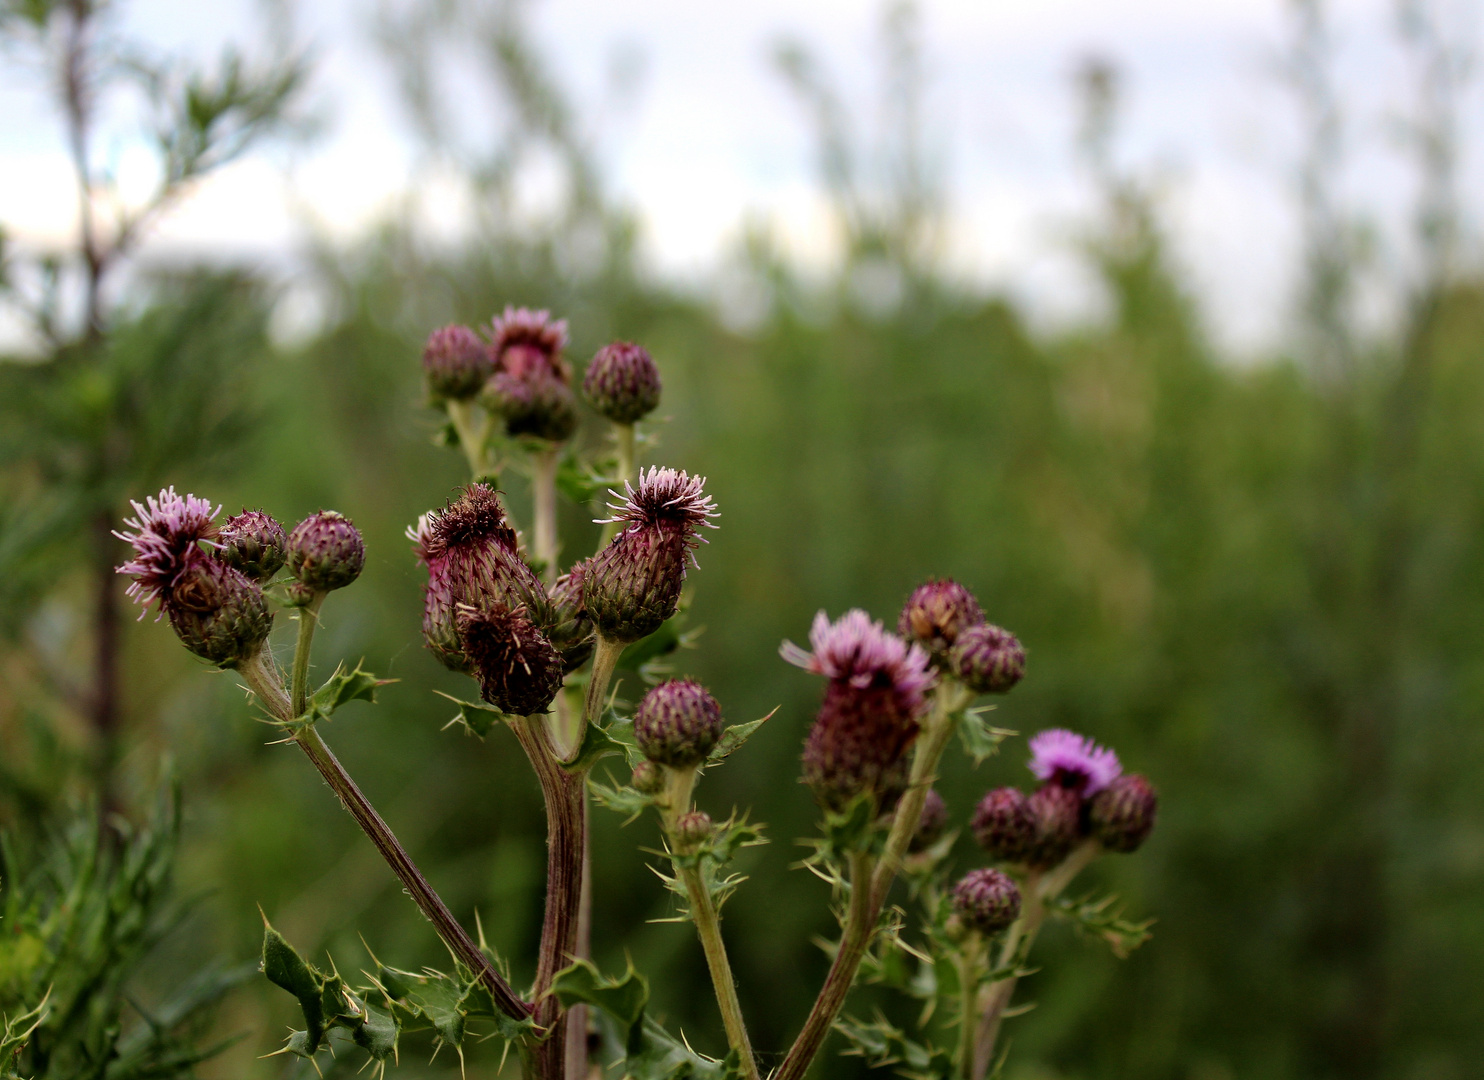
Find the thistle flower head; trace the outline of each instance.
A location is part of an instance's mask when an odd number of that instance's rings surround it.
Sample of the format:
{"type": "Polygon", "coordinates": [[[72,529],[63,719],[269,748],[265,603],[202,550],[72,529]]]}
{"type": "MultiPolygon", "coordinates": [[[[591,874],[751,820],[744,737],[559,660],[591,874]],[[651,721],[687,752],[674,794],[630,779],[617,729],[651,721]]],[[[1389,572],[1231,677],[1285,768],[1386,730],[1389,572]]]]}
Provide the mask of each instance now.
{"type": "Polygon", "coordinates": [[[1122,775],[1093,797],[1088,803],[1088,816],[1091,832],[1107,850],[1130,854],[1141,846],[1155,825],[1158,803],[1157,794],[1147,779],[1141,774],[1122,775]]]}
{"type": "Polygon", "coordinates": [[[472,398],[495,371],[495,362],[491,349],[467,326],[451,325],[432,332],[424,348],[422,359],[428,389],[433,398],[461,400],[472,398]]]}
{"type": "Polygon", "coordinates": [[[936,789],[929,789],[925,798],[917,826],[909,842],[909,850],[915,852],[923,851],[929,848],[941,838],[949,822],[949,817],[946,803],[936,789]]]}
{"type": "Polygon", "coordinates": [[[1024,861],[1029,865],[1044,868],[1056,866],[1069,854],[1084,834],[1083,810],[1084,802],[1077,790],[1049,782],[1037,790],[1026,801],[1036,823],[1036,839],[1024,861]]]}
{"type": "Polygon", "coordinates": [[[705,811],[694,810],[680,816],[676,821],[672,838],[677,854],[689,854],[694,852],[710,839],[715,831],[712,819],[705,811]]]}
{"type": "Polygon", "coordinates": [[[571,437],[577,426],[578,419],[575,394],[562,378],[537,365],[518,375],[503,370],[494,374],[484,386],[481,399],[489,410],[504,418],[506,434],[512,437],[526,436],[553,442],[561,442],[571,437]]]}
{"type": "Polygon", "coordinates": [[[889,686],[899,698],[904,710],[916,714],[924,704],[926,692],[935,679],[923,649],[886,631],[881,621],[874,621],[863,609],[853,609],[832,623],[824,611],[817,612],[810,633],[811,653],[786,640],[779,652],[786,661],[813,673],[847,683],[860,690],[875,686],[889,686]]]}
{"type": "Polygon", "coordinates": [[[687,679],[671,679],[652,688],[640,702],[634,718],[635,739],[646,758],[659,764],[682,768],[701,764],[720,739],[723,726],[721,708],[712,695],[697,682],[687,679]]]}
{"type": "Polygon", "coordinates": [[[979,693],[1006,693],[1024,676],[1026,658],[1025,649],[1013,634],[986,621],[963,629],[947,656],[948,669],[964,684],[979,693]]]}
{"type": "Polygon", "coordinates": [[[258,653],[271,630],[273,618],[258,583],[223,561],[198,549],[187,553],[184,567],[162,602],[163,609],[178,637],[191,652],[223,668],[231,668],[258,653]]]}
{"type": "Polygon", "coordinates": [[[518,548],[517,535],[507,520],[498,492],[487,484],[475,483],[462,490],[460,497],[452,501],[443,510],[434,510],[420,516],[418,522],[407,530],[407,535],[414,543],[414,549],[420,561],[428,565],[451,554],[492,544],[514,554],[518,548]]]}
{"type": "Polygon", "coordinates": [[[629,342],[614,342],[599,350],[585,372],[582,389],[597,411],[615,423],[631,425],[655,409],[659,404],[661,392],[660,375],[652,357],[645,348],[629,342]]]}
{"type": "Polygon", "coordinates": [[[460,604],[456,614],[456,627],[460,646],[472,665],[479,680],[482,699],[506,713],[524,716],[545,713],[562,686],[562,665],[560,656],[542,631],[528,618],[524,609],[509,610],[499,607],[482,610],[460,604]]]}
{"type": "Polygon", "coordinates": [[[524,378],[533,373],[549,372],[565,383],[570,382],[570,372],[561,354],[568,342],[566,320],[553,320],[549,311],[507,306],[503,314],[494,319],[490,328],[491,349],[500,370],[518,378],[524,378]]]}
{"type": "Polygon", "coordinates": [[[984,616],[976,599],[967,588],[950,579],[928,581],[914,590],[904,606],[899,618],[897,632],[905,640],[918,642],[940,661],[957,639],[961,631],[984,621],[984,616]]]}
{"type": "Polygon", "coordinates": [[[324,593],[347,586],[359,577],[365,562],[364,542],[360,532],[349,519],[335,511],[321,511],[301,521],[289,535],[286,544],[287,568],[300,584],[312,592],[324,593]]]}
{"type": "Polygon", "coordinates": [[[709,519],[716,515],[711,498],[703,493],[704,479],[671,469],[652,468],[641,476],[638,487],[626,484],[627,497],[620,503],[610,504],[616,515],[602,523],[619,522],[626,526],[589,562],[583,578],[583,605],[604,639],[619,643],[636,641],[658,629],[677,609],[688,560],[694,565],[693,548],[703,541],[698,529],[713,526],[709,519]]]}
{"type": "Polygon", "coordinates": [[[265,512],[244,510],[241,514],[228,517],[219,531],[217,542],[218,557],[250,578],[262,582],[271,578],[284,564],[287,557],[287,537],[282,525],[265,512]]]}
{"type": "Polygon", "coordinates": [[[966,926],[982,934],[995,934],[1011,925],[1019,916],[1021,908],[1021,896],[1017,884],[1001,871],[990,868],[980,868],[969,871],[952,889],[953,908],[966,926]]]}
{"type": "Polygon", "coordinates": [[[1038,822],[1023,791],[1013,787],[1003,787],[989,791],[977,806],[970,822],[975,841],[992,857],[1011,863],[1024,863],[1034,852],[1038,837],[1038,822]]]}
{"type": "Polygon", "coordinates": [[[1089,797],[1109,786],[1121,773],[1121,766],[1116,754],[1110,749],[1098,746],[1089,738],[1064,729],[1049,729],[1039,733],[1028,742],[1033,756],[1027,767],[1041,780],[1074,790],[1085,797],[1089,797]]]}
{"type": "Polygon", "coordinates": [[[575,564],[557,580],[550,590],[552,621],[547,633],[552,642],[562,654],[565,671],[570,672],[581,666],[591,654],[595,645],[595,631],[592,621],[587,615],[583,600],[583,584],[589,560],[584,560],[575,564]]]}
{"type": "Polygon", "coordinates": [[[191,494],[181,497],[169,486],[156,496],[147,497],[144,504],[131,500],[136,517],[125,519],[126,530],[113,533],[132,546],[134,557],[117,568],[118,573],[129,575],[134,579],[125,592],[145,608],[152,602],[162,604],[185,569],[191,552],[198,552],[200,543],[214,539],[217,534],[215,519],[221,508],[213,509],[210,503],[191,494]]]}

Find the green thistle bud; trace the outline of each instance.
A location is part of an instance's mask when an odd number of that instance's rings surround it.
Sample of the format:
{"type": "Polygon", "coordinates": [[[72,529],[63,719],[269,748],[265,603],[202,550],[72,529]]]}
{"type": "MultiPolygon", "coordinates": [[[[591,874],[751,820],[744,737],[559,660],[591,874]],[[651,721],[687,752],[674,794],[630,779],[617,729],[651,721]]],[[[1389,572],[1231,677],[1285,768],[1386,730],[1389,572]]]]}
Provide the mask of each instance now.
{"type": "Polygon", "coordinates": [[[640,346],[627,342],[615,342],[600,349],[587,369],[583,383],[584,393],[597,411],[617,424],[631,425],[655,409],[660,402],[661,384],[659,372],[650,354],[640,346]]]}
{"type": "Polygon", "coordinates": [[[472,663],[480,683],[482,699],[506,713],[524,716],[545,713],[562,687],[562,660],[546,636],[521,611],[481,610],[461,605],[457,614],[457,627],[462,650],[472,663]]]}
{"type": "Polygon", "coordinates": [[[224,562],[195,551],[187,557],[183,571],[163,601],[163,608],[180,640],[193,653],[223,668],[232,668],[257,654],[271,631],[273,618],[258,584],[224,562]]]}
{"type": "Polygon", "coordinates": [[[1057,865],[1069,854],[1083,835],[1083,799],[1076,790],[1049,782],[1030,796],[1028,805],[1036,821],[1036,841],[1026,861],[1030,865],[1045,868],[1057,865]]]}
{"type": "Polygon", "coordinates": [[[1013,787],[1002,787],[988,792],[977,806],[971,822],[971,826],[976,842],[994,858],[1017,864],[1026,862],[1035,850],[1039,831],[1036,816],[1023,792],[1013,787]]]}
{"type": "Polygon", "coordinates": [[[1019,916],[1021,908],[1021,896],[1017,884],[1001,871],[990,868],[979,868],[968,872],[953,888],[952,899],[954,911],[968,928],[983,934],[994,934],[1010,926],[1019,916]]]}
{"type": "Polygon", "coordinates": [[[692,680],[669,680],[651,689],[642,700],[635,714],[634,733],[640,749],[649,760],[662,765],[683,768],[701,764],[720,739],[723,725],[720,706],[705,688],[692,680]]]}
{"type": "Polygon", "coordinates": [[[632,770],[631,785],[634,789],[644,794],[651,795],[657,794],[664,788],[665,780],[662,769],[650,760],[645,760],[638,763],[632,770]]]}
{"type": "Polygon", "coordinates": [[[1026,658],[1024,649],[1016,637],[1005,630],[987,622],[962,629],[948,656],[949,668],[960,681],[978,693],[1006,693],[1024,676],[1026,658]]]}
{"type": "Polygon", "coordinates": [[[261,511],[245,511],[241,514],[229,517],[219,531],[217,542],[217,554],[219,558],[248,577],[261,583],[270,579],[285,563],[287,556],[287,539],[283,527],[269,515],[261,511]]]}
{"type": "Polygon", "coordinates": [[[334,511],[321,511],[301,521],[290,534],[287,541],[287,566],[290,573],[306,588],[316,593],[324,593],[344,587],[355,581],[362,571],[365,559],[364,543],[360,533],[349,519],[334,511]]]}
{"type": "Polygon", "coordinates": [[[673,840],[677,854],[689,854],[695,852],[712,837],[714,830],[712,819],[704,811],[696,810],[680,816],[675,824],[673,840]]]}
{"type": "Polygon", "coordinates": [[[1093,796],[1088,805],[1088,817],[1092,835],[1108,850],[1119,853],[1131,853],[1140,847],[1153,829],[1157,814],[1157,794],[1147,779],[1135,773],[1120,777],[1093,796]]]}

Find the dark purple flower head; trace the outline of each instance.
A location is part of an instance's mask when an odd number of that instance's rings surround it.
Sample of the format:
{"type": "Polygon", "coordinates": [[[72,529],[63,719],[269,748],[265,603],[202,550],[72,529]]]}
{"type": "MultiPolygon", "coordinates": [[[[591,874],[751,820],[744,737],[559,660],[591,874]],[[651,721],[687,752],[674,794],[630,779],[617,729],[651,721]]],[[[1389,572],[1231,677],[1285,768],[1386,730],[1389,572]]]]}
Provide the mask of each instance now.
{"type": "Polygon", "coordinates": [[[567,383],[547,370],[537,367],[519,376],[502,370],[492,376],[484,386],[481,400],[490,411],[504,418],[506,434],[512,437],[529,437],[559,443],[571,437],[577,426],[578,419],[575,395],[567,383]]]}
{"type": "Polygon", "coordinates": [[[588,367],[583,380],[584,393],[599,413],[618,424],[631,425],[658,407],[661,395],[661,382],[658,370],[648,351],[634,343],[615,342],[600,349],[588,367]]]}
{"type": "Polygon", "coordinates": [[[456,621],[458,605],[466,605],[481,611],[525,611],[531,622],[544,629],[552,624],[551,608],[541,581],[519,555],[517,534],[507,521],[497,492],[486,484],[471,484],[448,507],[425,514],[408,533],[418,557],[428,568],[429,578],[425,591],[423,630],[426,642],[440,662],[456,671],[473,672],[473,667],[460,642],[456,621]]]}
{"type": "Polygon", "coordinates": [[[271,631],[273,618],[258,583],[221,560],[198,549],[187,553],[184,566],[163,602],[163,609],[178,637],[191,652],[223,668],[231,668],[257,654],[271,631]]]}
{"type": "Polygon", "coordinates": [[[583,586],[588,560],[584,560],[573,565],[550,589],[552,620],[548,635],[563,657],[565,671],[570,672],[581,666],[592,653],[595,642],[595,632],[593,624],[586,612],[583,601],[583,586]]]}
{"type": "Polygon", "coordinates": [[[624,502],[609,504],[616,514],[602,523],[619,522],[625,526],[588,564],[583,581],[584,607],[604,639],[618,643],[633,642],[651,633],[676,612],[688,562],[695,563],[693,549],[705,539],[698,534],[701,527],[714,527],[709,519],[716,515],[711,498],[703,493],[705,480],[674,469],[653,468],[641,475],[638,487],[627,484],[624,502]]]}
{"type": "Polygon", "coordinates": [[[349,585],[359,577],[365,562],[364,542],[360,532],[349,519],[335,511],[321,511],[302,520],[288,536],[286,546],[288,571],[309,591],[315,593],[329,592],[349,585]]]}
{"type": "Polygon", "coordinates": [[[879,805],[905,784],[906,754],[919,730],[918,719],[926,706],[926,692],[934,677],[924,652],[892,635],[862,610],[854,609],[832,624],[823,611],[817,615],[810,635],[812,654],[787,641],[780,650],[785,660],[830,679],[818,716],[807,738],[803,758],[805,780],[825,806],[839,808],[861,793],[873,794],[879,805]]]}
{"type": "Polygon", "coordinates": [[[954,911],[968,928],[983,934],[994,934],[1010,926],[1019,916],[1021,908],[1021,896],[1017,884],[1001,871],[990,868],[980,868],[969,871],[952,889],[952,900],[954,911]]]}
{"type": "Polygon", "coordinates": [[[1119,777],[1089,800],[1088,816],[1091,832],[1107,850],[1119,853],[1131,853],[1141,846],[1155,825],[1158,802],[1157,795],[1149,781],[1141,775],[1132,774],[1119,777]]]}
{"type": "Polygon", "coordinates": [[[492,351],[499,369],[518,378],[524,378],[532,373],[549,372],[565,383],[570,383],[570,371],[561,355],[568,341],[566,320],[553,320],[549,311],[507,306],[503,314],[493,320],[490,330],[492,351]]]}
{"type": "Polygon", "coordinates": [[[1033,756],[1027,767],[1041,780],[1075,790],[1084,797],[1089,797],[1104,789],[1121,774],[1121,765],[1113,750],[1098,746],[1090,739],[1065,729],[1049,729],[1039,733],[1028,742],[1033,756]]]}
{"type": "Polygon", "coordinates": [[[634,718],[634,734],[640,749],[647,759],[663,765],[684,768],[701,764],[720,739],[723,727],[721,708],[712,695],[697,682],[686,678],[665,681],[651,689],[640,702],[634,718]]]}
{"type": "Polygon", "coordinates": [[[1025,794],[1015,787],[1002,787],[988,792],[977,806],[971,821],[971,826],[976,842],[994,858],[1016,864],[1026,862],[1035,849],[1038,836],[1038,822],[1025,794]]]}
{"type": "Polygon", "coordinates": [[[439,399],[467,400],[475,396],[495,370],[495,360],[491,349],[470,327],[459,325],[449,325],[433,332],[428,339],[422,357],[425,376],[430,395],[439,399]]]}
{"type": "Polygon", "coordinates": [[[1025,861],[1029,865],[1042,868],[1048,868],[1059,864],[1072,850],[1084,834],[1083,799],[1077,790],[1048,782],[1029,797],[1027,804],[1036,822],[1036,840],[1025,861]]]}
{"type": "Polygon", "coordinates": [[[1026,660],[1025,650],[1016,636],[999,627],[986,622],[963,629],[947,658],[949,670],[964,684],[978,693],[1006,693],[1024,676],[1026,660]]]}
{"type": "Polygon", "coordinates": [[[940,839],[946,830],[949,822],[947,806],[941,795],[934,789],[930,789],[926,795],[917,826],[909,843],[909,850],[915,852],[925,851],[940,839]]]}
{"type": "Polygon", "coordinates": [[[117,572],[134,578],[125,593],[145,607],[152,603],[162,604],[186,567],[188,555],[200,551],[201,541],[212,541],[218,535],[215,520],[221,508],[213,509],[210,503],[193,495],[178,496],[171,486],[154,497],[147,497],[144,504],[131,500],[136,516],[125,520],[126,529],[113,534],[132,545],[134,557],[117,568],[117,572]]]}
{"type": "Polygon", "coordinates": [[[217,543],[217,556],[250,578],[262,582],[269,580],[285,563],[287,556],[287,537],[282,525],[265,512],[244,510],[241,514],[228,517],[219,532],[217,543]]]}
{"type": "Polygon", "coordinates": [[[961,631],[985,621],[981,609],[973,594],[954,580],[929,580],[914,590],[904,606],[898,621],[897,633],[906,640],[919,642],[939,663],[956,641],[961,631]]]}
{"type": "Polygon", "coordinates": [[[545,713],[561,688],[563,671],[560,656],[545,635],[527,616],[523,609],[507,610],[503,608],[480,609],[460,604],[456,614],[456,627],[461,650],[469,659],[479,680],[482,699],[505,713],[524,716],[545,713]]]}

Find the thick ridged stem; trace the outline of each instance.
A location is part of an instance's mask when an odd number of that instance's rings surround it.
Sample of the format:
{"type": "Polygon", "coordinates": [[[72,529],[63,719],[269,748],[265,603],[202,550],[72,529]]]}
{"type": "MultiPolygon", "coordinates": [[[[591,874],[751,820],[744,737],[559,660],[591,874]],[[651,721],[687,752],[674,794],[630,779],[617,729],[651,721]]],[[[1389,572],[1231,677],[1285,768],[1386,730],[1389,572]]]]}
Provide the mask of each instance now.
{"type": "Polygon", "coordinates": [[[583,723],[578,732],[578,745],[587,724],[599,722],[616,665],[625,647],[622,643],[612,642],[598,635],[595,645],[590,676],[585,699],[583,723]]]}
{"type": "Polygon", "coordinates": [[[542,573],[545,584],[549,587],[555,584],[559,570],[558,558],[559,550],[557,519],[556,482],[559,447],[554,446],[535,452],[532,456],[532,486],[534,529],[534,555],[543,565],[542,573]]]}
{"type": "MultiPolygon", "coordinates": [[[[1045,919],[1048,901],[1059,895],[1071,881],[1100,851],[1096,841],[1085,841],[1055,868],[1043,873],[1032,871],[1024,882],[1022,915],[1010,929],[1002,946],[997,968],[1004,969],[1028,952],[1045,919]]],[[[988,1073],[1003,1016],[1013,995],[1019,977],[1013,975],[987,986],[980,1007],[970,1080],[982,1080],[988,1073]]]]}
{"type": "MultiPolygon", "coordinates": [[[[473,972],[489,991],[497,1008],[512,1019],[525,1020],[532,1016],[532,1006],[520,998],[479,949],[415,865],[393,833],[311,725],[303,725],[292,736],[382,856],[422,912],[459,962],[473,972]]],[[[238,670],[271,713],[280,720],[291,720],[290,701],[265,649],[238,665],[238,670]]],[[[556,1073],[544,1074],[550,1080],[556,1080],[556,1073]]]]}
{"type": "Polygon", "coordinates": [[[447,414],[458,436],[460,445],[466,457],[472,479],[479,480],[494,473],[485,448],[488,436],[490,421],[488,413],[477,402],[449,400],[445,403],[447,414]]]}
{"type": "Polygon", "coordinates": [[[292,667],[290,688],[292,716],[297,717],[303,715],[307,706],[309,662],[313,637],[318,625],[318,614],[327,594],[321,592],[315,594],[308,604],[299,609],[298,618],[299,622],[296,646],[292,667]]]}
{"type": "Polygon", "coordinates": [[[852,857],[852,902],[839,948],[805,1024],[771,1080],[800,1080],[806,1074],[835,1021],[854,980],[892,882],[919,822],[927,792],[936,778],[937,765],[955,725],[955,714],[967,702],[969,694],[958,683],[945,680],[935,692],[932,709],[916,742],[908,787],[899,803],[880,863],[869,871],[870,860],[852,857]],[[863,868],[871,875],[862,877],[863,868]]]}
{"type": "Polygon", "coordinates": [[[969,1080],[973,1069],[975,1037],[976,1032],[979,971],[985,950],[984,943],[979,934],[970,932],[963,944],[959,963],[960,1005],[958,1040],[955,1056],[955,1070],[961,1080],[969,1080]]]}
{"type": "Polygon", "coordinates": [[[533,997],[537,1004],[536,1022],[552,1030],[552,1036],[534,1052],[543,1076],[561,1076],[565,1066],[567,1017],[549,991],[556,973],[573,961],[577,953],[577,936],[582,885],[582,857],[585,829],[584,801],[585,773],[568,774],[554,750],[544,716],[517,718],[511,725],[530,759],[542,790],[546,810],[548,851],[545,911],[533,997]]]}

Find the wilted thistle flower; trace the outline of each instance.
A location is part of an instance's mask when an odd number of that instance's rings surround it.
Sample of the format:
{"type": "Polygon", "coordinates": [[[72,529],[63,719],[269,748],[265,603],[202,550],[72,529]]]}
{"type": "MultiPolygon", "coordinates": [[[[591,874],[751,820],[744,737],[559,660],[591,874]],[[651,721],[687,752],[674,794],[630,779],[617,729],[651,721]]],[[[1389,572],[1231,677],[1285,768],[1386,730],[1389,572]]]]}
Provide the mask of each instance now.
{"type": "Polygon", "coordinates": [[[697,682],[687,679],[672,679],[658,685],[648,691],[636,710],[634,721],[634,736],[645,758],[658,764],[685,769],[702,763],[721,738],[723,724],[720,706],[709,692],[697,682]]]}
{"type": "Polygon", "coordinates": [[[468,326],[450,325],[435,331],[430,335],[425,346],[422,359],[429,394],[435,399],[469,400],[476,395],[495,371],[495,360],[491,349],[468,326]]]}
{"type": "Polygon", "coordinates": [[[133,502],[136,516],[124,522],[130,529],[115,534],[132,546],[135,557],[117,569],[134,579],[126,593],[145,606],[155,602],[190,651],[223,667],[232,667],[256,654],[271,630],[272,618],[258,584],[204,549],[201,544],[217,535],[214,520],[217,512],[205,501],[191,495],[181,498],[169,487],[142,504],[133,502]]]}
{"type": "Polygon", "coordinates": [[[464,490],[460,497],[445,508],[425,514],[408,533],[418,557],[428,568],[429,579],[425,589],[423,632],[428,647],[444,665],[459,672],[473,672],[473,667],[460,642],[456,620],[458,605],[463,604],[481,611],[525,611],[527,619],[541,627],[552,622],[547,596],[538,577],[519,556],[517,536],[507,521],[497,493],[487,485],[475,483],[464,490]]]}
{"type": "Polygon", "coordinates": [[[1011,925],[1019,916],[1021,908],[1021,895],[1018,887],[1012,879],[1001,871],[990,868],[980,868],[969,871],[952,889],[952,906],[967,927],[982,934],[994,934],[1011,925]]]}
{"type": "Polygon", "coordinates": [[[977,693],[1006,693],[1024,676],[1026,656],[1024,648],[1015,636],[1002,628],[985,622],[963,629],[948,655],[948,667],[958,679],[977,693]]]}
{"type": "Polygon", "coordinates": [[[915,589],[904,606],[898,621],[897,633],[904,639],[920,643],[938,663],[943,662],[949,649],[954,645],[961,631],[985,620],[976,598],[965,587],[949,579],[929,581],[915,589]]]}
{"type": "Polygon", "coordinates": [[[116,537],[129,543],[134,550],[134,558],[117,568],[118,572],[134,578],[125,593],[146,608],[152,602],[161,604],[186,567],[187,555],[200,551],[201,542],[215,539],[218,533],[215,519],[221,508],[213,509],[210,503],[191,494],[181,497],[169,486],[154,497],[147,497],[144,504],[131,500],[136,516],[124,520],[127,530],[113,532],[116,537]]]}
{"type": "Polygon", "coordinates": [[[934,678],[925,652],[889,633],[863,610],[854,609],[832,624],[822,610],[815,618],[810,635],[812,654],[787,641],[779,651],[785,660],[830,679],[821,708],[806,740],[803,758],[804,778],[823,804],[839,809],[860,793],[871,793],[880,805],[882,796],[904,785],[906,753],[919,731],[918,719],[927,706],[926,693],[934,678]]]}
{"type": "Polygon", "coordinates": [[[678,854],[688,854],[694,852],[710,839],[714,831],[712,819],[705,811],[695,810],[682,815],[676,822],[673,839],[678,854]]]}
{"type": "Polygon", "coordinates": [[[556,581],[550,591],[552,621],[547,634],[562,656],[565,671],[570,672],[581,666],[592,653],[595,641],[595,630],[583,604],[583,582],[587,564],[586,560],[576,564],[556,581]]]}
{"type": "Polygon", "coordinates": [[[1028,744],[1033,756],[1027,767],[1038,778],[1049,783],[1072,789],[1085,797],[1091,797],[1110,785],[1121,773],[1121,766],[1116,754],[1110,749],[1098,746],[1090,739],[1065,729],[1047,729],[1031,738],[1028,744]]]}
{"type": "Polygon", "coordinates": [[[507,435],[530,436],[551,441],[563,441],[572,435],[577,423],[576,399],[571,389],[571,371],[561,353],[567,342],[566,321],[551,319],[549,312],[509,307],[493,322],[491,331],[495,370],[483,388],[482,399],[491,410],[504,418],[507,435]]]}
{"type": "Polygon", "coordinates": [[[245,511],[241,514],[228,517],[219,531],[217,542],[217,553],[219,558],[248,577],[261,583],[270,579],[285,563],[287,556],[287,537],[282,525],[264,511],[245,511]]]}
{"type": "Polygon", "coordinates": [[[356,580],[362,571],[365,559],[364,541],[359,531],[348,518],[334,511],[321,511],[301,521],[288,536],[286,565],[289,571],[303,587],[313,593],[324,593],[347,586],[356,580]]]}
{"type": "Polygon", "coordinates": [[[1083,836],[1083,799],[1075,789],[1054,783],[1048,783],[1029,796],[1028,805],[1036,823],[1036,836],[1034,845],[1024,861],[1030,865],[1044,868],[1058,864],[1069,854],[1083,836]]]}
{"type": "Polygon", "coordinates": [[[715,528],[710,519],[717,516],[711,498],[703,494],[705,479],[672,469],[655,467],[641,474],[637,489],[625,481],[626,497],[622,503],[609,503],[615,516],[600,523],[618,522],[625,526],[602,551],[589,560],[583,583],[584,606],[603,639],[622,644],[639,640],[653,632],[677,610],[688,558],[694,565],[693,549],[706,540],[698,533],[701,527],[715,528]]]}
{"type": "Polygon", "coordinates": [[[1119,853],[1130,853],[1138,849],[1153,829],[1157,814],[1157,795],[1147,778],[1136,774],[1119,777],[1090,800],[1088,806],[1088,818],[1092,835],[1108,850],[1119,853]]]}
{"type": "Polygon", "coordinates": [[[1039,833],[1038,822],[1025,794],[1015,787],[1003,787],[989,791],[977,806],[971,821],[971,828],[976,841],[992,857],[1012,863],[1023,863],[1034,853],[1039,833]]]}
{"type": "Polygon", "coordinates": [[[917,826],[909,842],[909,851],[920,852],[929,848],[941,838],[947,827],[949,819],[945,801],[935,789],[930,789],[925,798],[917,826]]]}
{"type": "Polygon", "coordinates": [[[625,342],[614,342],[600,349],[588,367],[583,380],[584,393],[597,411],[617,424],[631,425],[655,409],[660,402],[661,382],[657,367],[648,351],[636,344],[625,342]]]}
{"type": "Polygon", "coordinates": [[[456,614],[456,625],[460,646],[472,665],[480,683],[481,698],[505,713],[524,716],[545,713],[561,687],[563,674],[560,656],[545,635],[527,616],[523,609],[507,610],[503,608],[480,609],[460,604],[456,614]]]}

